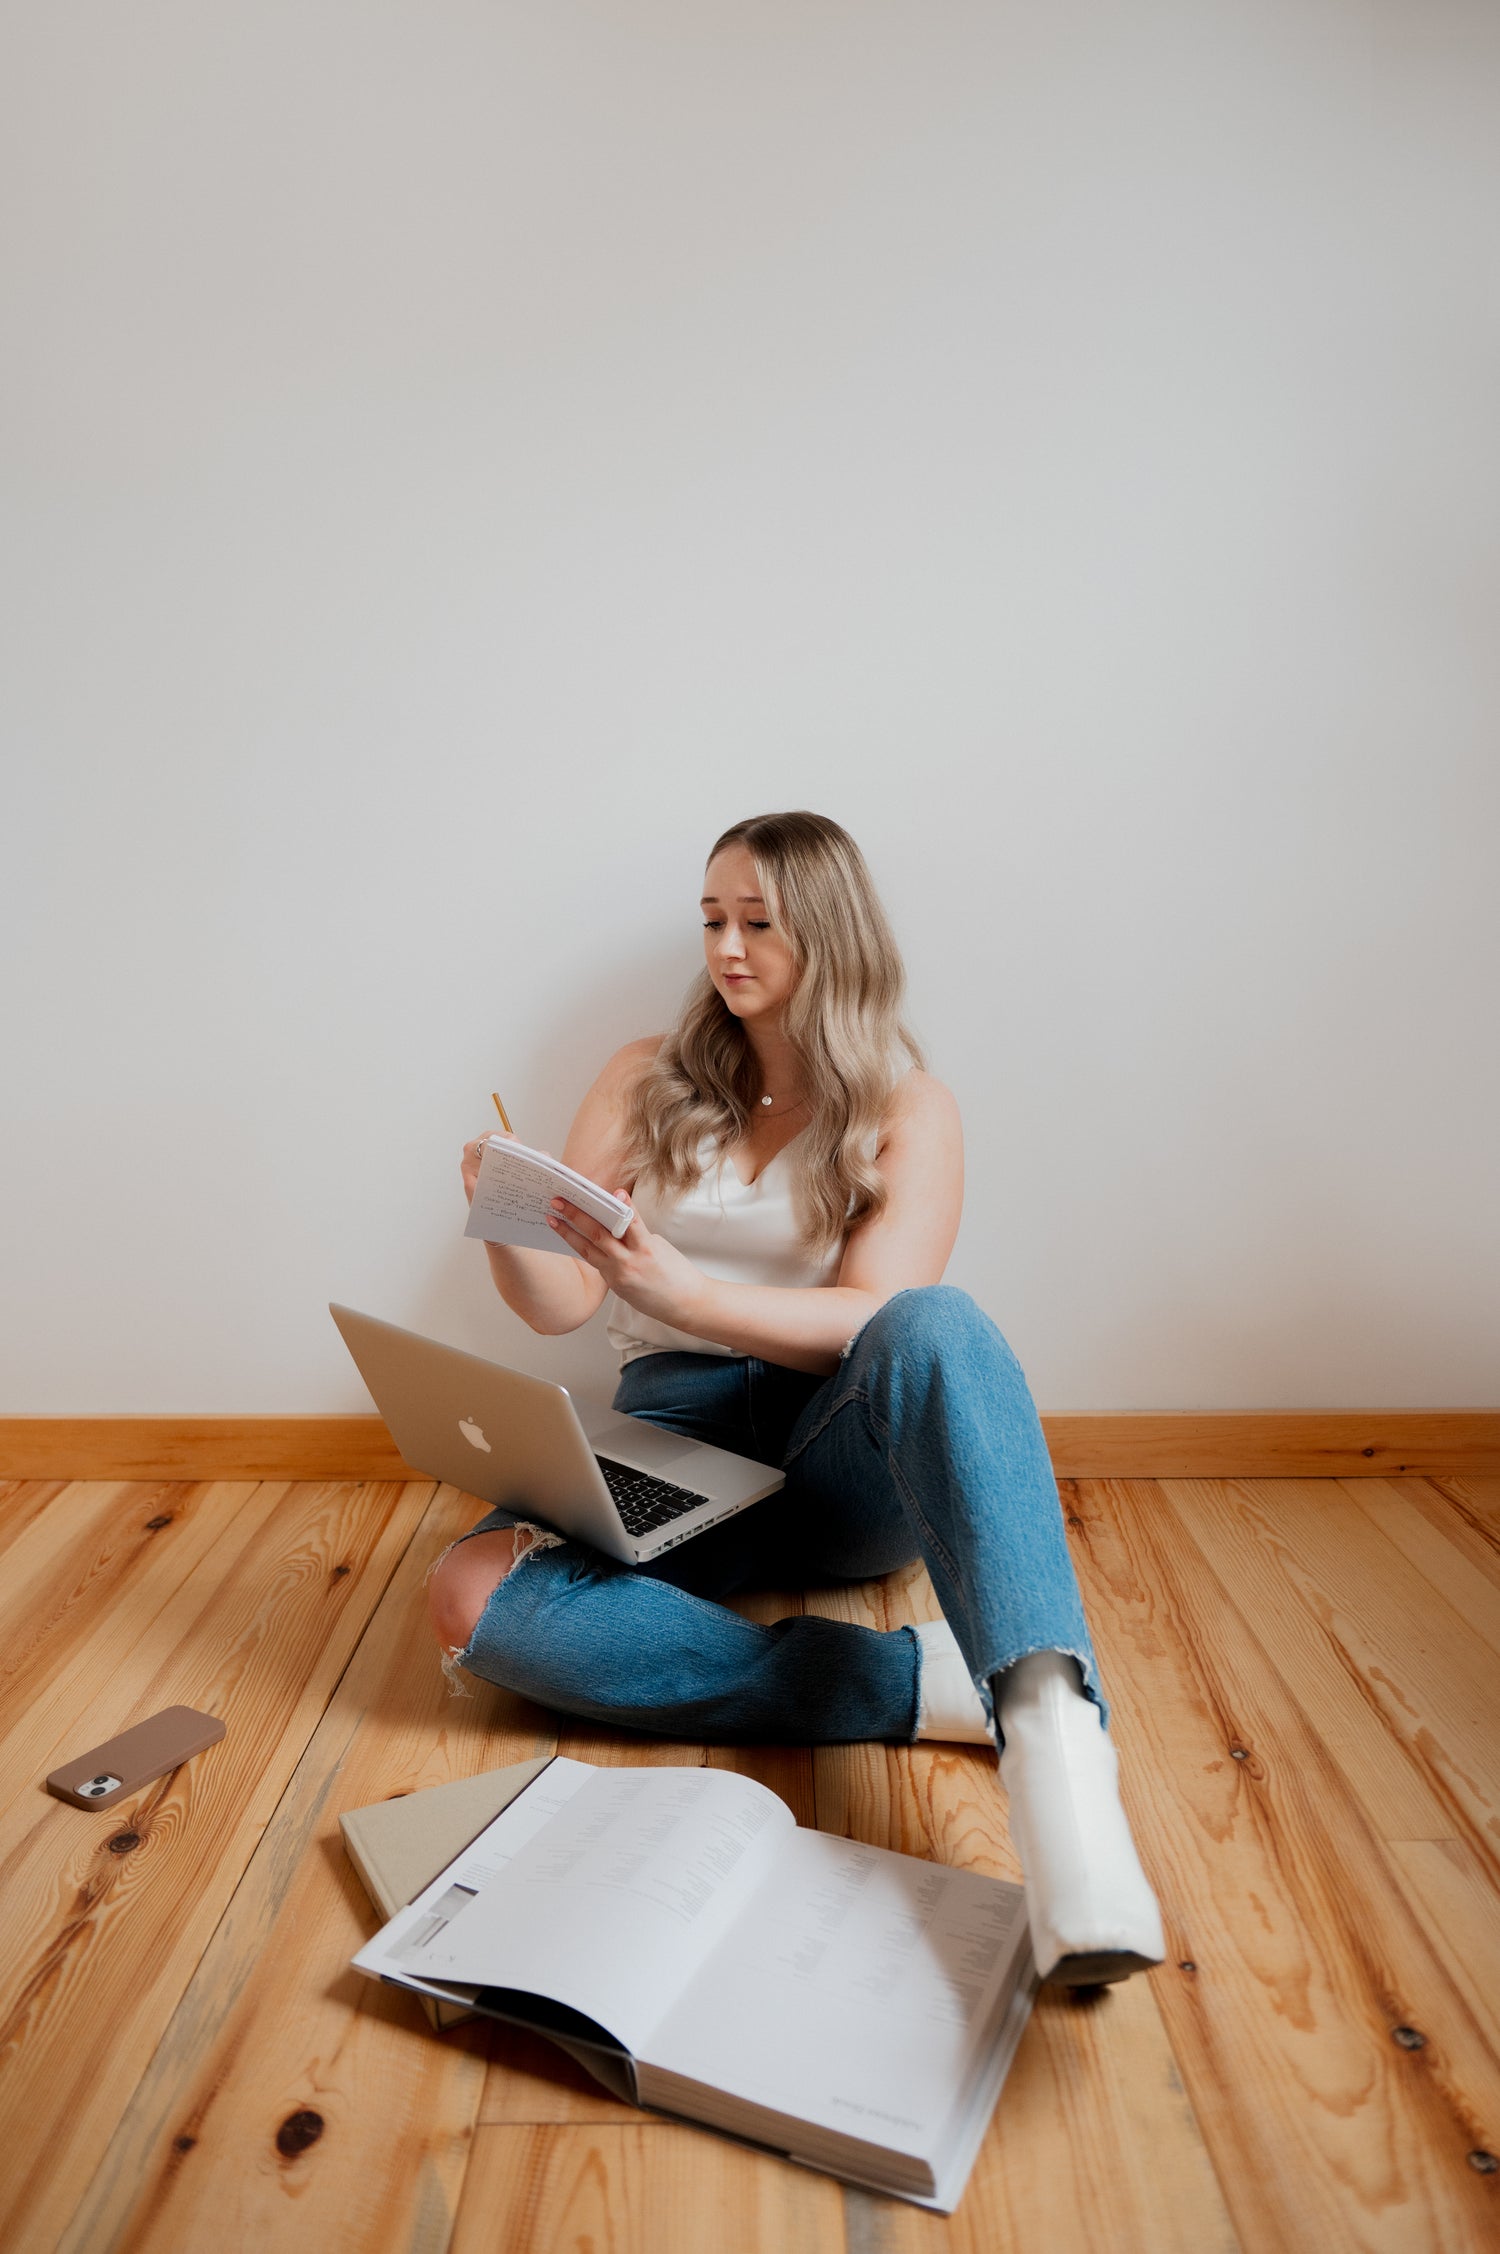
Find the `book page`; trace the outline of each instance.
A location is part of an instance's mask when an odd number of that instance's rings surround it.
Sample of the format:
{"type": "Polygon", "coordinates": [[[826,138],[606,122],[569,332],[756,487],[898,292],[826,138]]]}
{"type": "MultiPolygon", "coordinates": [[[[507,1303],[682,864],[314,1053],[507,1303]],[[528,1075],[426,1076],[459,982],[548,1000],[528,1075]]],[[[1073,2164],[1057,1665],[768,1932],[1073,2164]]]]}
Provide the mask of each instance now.
{"type": "Polygon", "coordinates": [[[613,1233],[629,1218],[630,1207],[560,1162],[516,1142],[486,1141],[464,1235],[571,1256],[569,1246],[548,1227],[546,1218],[551,1198],[561,1195],[576,1204],[613,1233]]]}
{"type": "MultiPolygon", "coordinates": [[[[421,1940],[411,1935],[401,1949],[401,1974],[425,1981],[519,1988],[558,2000],[602,2024],[632,2053],[747,1906],[771,1860],[774,1843],[797,1828],[785,1803],[754,1781],[725,1771],[683,1768],[595,1769],[501,1870],[421,1940]]],[[[559,1769],[583,1766],[555,1761],[539,1783],[559,1769]]]]}
{"type": "Polygon", "coordinates": [[[521,1847],[545,1827],[594,1772],[590,1765],[562,1758],[554,1759],[494,1820],[354,1957],[356,1968],[448,1999],[472,2004],[478,1983],[432,1982],[413,1973],[412,1954],[442,1931],[454,1916],[507,1866],[521,1847]]]}
{"type": "Polygon", "coordinates": [[[776,1842],[775,1858],[754,1899],[651,2034],[639,2077],[645,2103],[672,2102],[650,2071],[662,2070],[805,2122],[932,2161],[966,2108],[973,2065],[1005,2008],[1026,1936],[1023,1890],[982,1876],[801,1829],[776,1842]]]}

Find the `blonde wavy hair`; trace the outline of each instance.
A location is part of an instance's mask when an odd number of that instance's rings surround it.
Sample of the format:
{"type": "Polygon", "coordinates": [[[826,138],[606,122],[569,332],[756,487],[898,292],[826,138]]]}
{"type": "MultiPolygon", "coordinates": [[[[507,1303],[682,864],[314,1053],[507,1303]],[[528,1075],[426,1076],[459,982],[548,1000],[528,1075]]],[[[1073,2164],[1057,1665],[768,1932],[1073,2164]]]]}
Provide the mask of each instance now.
{"type": "MultiPolygon", "coordinates": [[[[849,834],[828,817],[797,810],[756,817],[733,825],[713,844],[708,862],[728,847],[743,846],[753,858],[768,917],[787,943],[795,972],[782,1023],[799,1056],[810,1105],[809,1123],[788,1148],[794,1165],[793,1192],[804,1243],[814,1255],[829,1252],[855,1224],[882,1212],[887,1188],[869,1153],[897,1082],[910,1065],[923,1066],[923,1054],[900,1016],[906,974],[863,855],[849,834]]],[[[667,1198],[679,1196],[700,1178],[699,1146],[710,1136],[720,1159],[745,1133],[759,1094],[759,1076],[751,1043],[704,970],[689,990],[682,1013],[634,1091],[627,1127],[636,1180],[667,1198]]]]}

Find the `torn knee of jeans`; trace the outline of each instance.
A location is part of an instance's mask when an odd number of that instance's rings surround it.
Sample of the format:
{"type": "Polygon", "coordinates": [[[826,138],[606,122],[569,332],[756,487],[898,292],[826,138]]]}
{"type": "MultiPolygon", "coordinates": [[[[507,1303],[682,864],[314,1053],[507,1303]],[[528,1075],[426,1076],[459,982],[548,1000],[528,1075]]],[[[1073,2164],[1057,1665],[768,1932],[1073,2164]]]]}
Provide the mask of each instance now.
{"type": "Polygon", "coordinates": [[[471,1645],[449,1647],[439,1652],[439,1663],[447,1684],[450,1698],[470,1698],[474,1693],[463,1679],[461,1672],[471,1645]]]}
{"type": "Polygon", "coordinates": [[[551,1531],[527,1522],[517,1522],[513,1530],[515,1537],[512,1571],[534,1553],[562,1545],[563,1537],[551,1531]]]}
{"type": "Polygon", "coordinates": [[[468,1538],[465,1534],[448,1543],[430,1562],[423,1575],[423,1586],[430,1584],[433,1576],[444,1561],[460,1543],[468,1538]]]}
{"type": "MultiPolygon", "coordinates": [[[[500,1587],[531,1555],[561,1545],[564,1537],[530,1522],[517,1522],[511,1530],[514,1535],[512,1564],[496,1583],[481,1609],[480,1619],[500,1587]]],[[[466,1668],[479,1622],[477,1617],[467,1644],[450,1646],[439,1652],[439,1663],[449,1688],[449,1697],[470,1697],[474,1694],[462,1679],[461,1671],[466,1668]]],[[[429,1566],[423,1581],[428,1581],[446,1556],[468,1536],[461,1536],[444,1548],[429,1566]]]]}

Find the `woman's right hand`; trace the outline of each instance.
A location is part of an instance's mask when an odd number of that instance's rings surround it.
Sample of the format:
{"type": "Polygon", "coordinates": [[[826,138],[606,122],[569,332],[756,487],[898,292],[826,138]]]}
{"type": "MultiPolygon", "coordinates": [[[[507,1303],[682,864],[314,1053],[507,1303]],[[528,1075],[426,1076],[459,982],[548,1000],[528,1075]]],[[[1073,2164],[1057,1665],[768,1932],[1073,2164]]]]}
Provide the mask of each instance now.
{"type": "Polygon", "coordinates": [[[500,1130],[486,1128],[476,1137],[465,1143],[462,1157],[461,1172],[466,1198],[471,1204],[485,1145],[491,1139],[516,1141],[515,1135],[506,1135],[500,1130]]]}

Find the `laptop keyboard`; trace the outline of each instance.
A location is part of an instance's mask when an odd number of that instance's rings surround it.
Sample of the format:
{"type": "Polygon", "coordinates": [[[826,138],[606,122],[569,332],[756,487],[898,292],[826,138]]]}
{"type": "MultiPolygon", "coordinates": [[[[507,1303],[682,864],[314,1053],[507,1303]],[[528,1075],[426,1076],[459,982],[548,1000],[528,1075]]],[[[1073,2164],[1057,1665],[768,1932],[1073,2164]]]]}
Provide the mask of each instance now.
{"type": "Polygon", "coordinates": [[[595,1457],[627,1532],[638,1539],[702,1505],[710,1499],[602,1456],[595,1457]]]}

